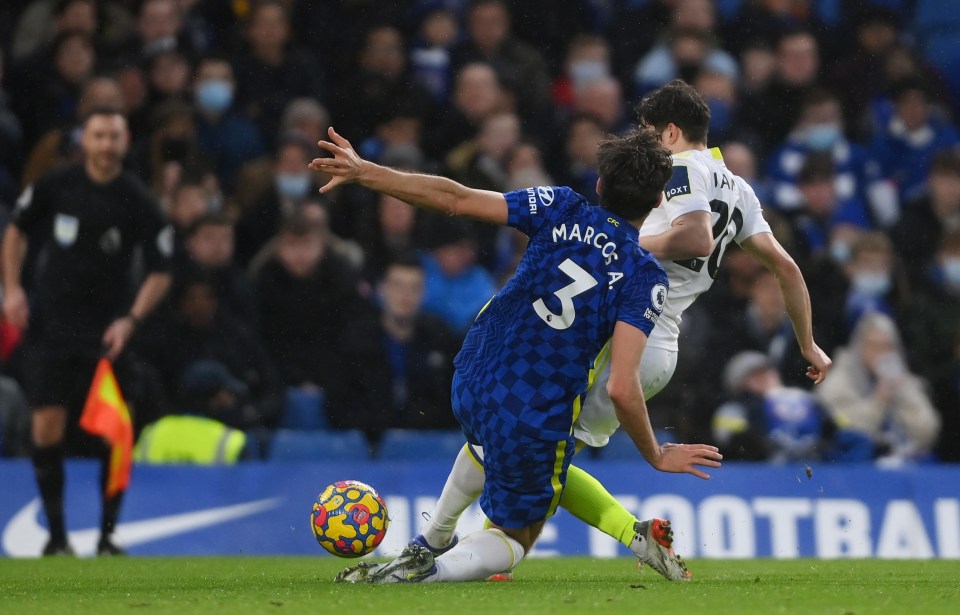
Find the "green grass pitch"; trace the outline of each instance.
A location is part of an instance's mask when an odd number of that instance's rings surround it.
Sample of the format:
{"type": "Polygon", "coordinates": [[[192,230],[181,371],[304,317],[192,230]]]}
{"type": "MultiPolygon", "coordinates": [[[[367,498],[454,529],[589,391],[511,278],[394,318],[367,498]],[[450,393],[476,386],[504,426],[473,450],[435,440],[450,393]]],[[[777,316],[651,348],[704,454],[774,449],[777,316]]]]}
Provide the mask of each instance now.
{"type": "Polygon", "coordinates": [[[721,614],[814,614],[851,615],[921,613],[925,615],[960,613],[960,561],[798,560],[768,560],[694,561],[689,564],[696,578],[690,583],[669,583],[650,570],[636,571],[633,560],[574,558],[525,561],[517,570],[514,582],[389,586],[377,587],[333,584],[333,576],[349,562],[328,557],[275,558],[247,557],[223,558],[135,558],[88,560],[72,559],[18,560],[0,559],[0,614],[153,613],[231,613],[330,613],[354,615],[416,613],[520,613],[524,615],[596,612],[668,614],[674,613],[721,614]]]}

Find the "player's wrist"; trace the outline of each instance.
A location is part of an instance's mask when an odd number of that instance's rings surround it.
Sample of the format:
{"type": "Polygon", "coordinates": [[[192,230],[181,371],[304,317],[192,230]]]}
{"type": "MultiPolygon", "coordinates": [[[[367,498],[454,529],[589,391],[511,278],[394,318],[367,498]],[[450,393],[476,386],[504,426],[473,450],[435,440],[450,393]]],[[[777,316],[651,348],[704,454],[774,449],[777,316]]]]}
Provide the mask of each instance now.
{"type": "Polygon", "coordinates": [[[141,318],[132,312],[128,312],[123,318],[129,321],[133,330],[138,329],[142,321],[141,318]]]}

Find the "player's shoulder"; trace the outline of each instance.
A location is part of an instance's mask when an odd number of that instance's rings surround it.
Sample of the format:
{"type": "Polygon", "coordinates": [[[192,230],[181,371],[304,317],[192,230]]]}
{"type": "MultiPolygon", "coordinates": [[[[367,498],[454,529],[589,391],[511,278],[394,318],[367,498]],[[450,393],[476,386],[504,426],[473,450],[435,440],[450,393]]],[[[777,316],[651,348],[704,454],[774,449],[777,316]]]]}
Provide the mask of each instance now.
{"type": "Polygon", "coordinates": [[[133,196],[138,204],[151,209],[159,207],[153,195],[144,182],[136,175],[128,171],[123,171],[118,179],[121,189],[133,196]]]}
{"type": "Polygon", "coordinates": [[[83,167],[78,164],[74,164],[54,168],[44,173],[36,180],[35,185],[42,188],[51,187],[55,188],[61,186],[68,185],[76,182],[82,180],[84,173],[83,167]]]}
{"type": "Polygon", "coordinates": [[[667,275],[665,270],[659,260],[650,252],[645,249],[637,242],[629,242],[625,248],[626,260],[635,273],[642,275],[647,275],[657,278],[667,279],[667,275]]]}
{"type": "Polygon", "coordinates": [[[585,207],[590,205],[589,201],[571,188],[564,186],[539,185],[503,193],[510,209],[527,211],[531,217],[540,217],[545,216],[549,219],[555,219],[559,216],[567,217],[585,207]]]}

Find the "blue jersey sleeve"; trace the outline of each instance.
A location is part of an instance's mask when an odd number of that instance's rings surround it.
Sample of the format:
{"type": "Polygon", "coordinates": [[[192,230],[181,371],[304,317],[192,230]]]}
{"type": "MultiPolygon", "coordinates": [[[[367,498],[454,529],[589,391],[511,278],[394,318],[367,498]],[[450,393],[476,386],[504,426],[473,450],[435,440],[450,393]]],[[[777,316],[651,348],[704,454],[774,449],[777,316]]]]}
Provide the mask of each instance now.
{"type": "Polygon", "coordinates": [[[669,284],[666,274],[660,265],[654,259],[649,259],[642,262],[641,267],[631,275],[627,282],[628,286],[624,291],[623,299],[618,311],[617,320],[635,326],[649,336],[662,313],[668,292],[669,284]]]}
{"type": "Polygon", "coordinates": [[[566,217],[571,208],[579,207],[587,204],[586,199],[568,187],[537,186],[503,194],[508,204],[508,219],[507,224],[529,236],[533,235],[546,224],[550,224],[566,217]]]}

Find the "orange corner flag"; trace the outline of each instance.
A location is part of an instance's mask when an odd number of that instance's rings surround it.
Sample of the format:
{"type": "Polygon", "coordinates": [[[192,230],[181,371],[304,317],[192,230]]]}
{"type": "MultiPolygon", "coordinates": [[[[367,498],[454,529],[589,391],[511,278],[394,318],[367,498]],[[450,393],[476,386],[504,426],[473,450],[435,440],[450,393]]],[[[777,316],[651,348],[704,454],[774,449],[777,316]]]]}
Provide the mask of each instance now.
{"type": "Polygon", "coordinates": [[[133,430],[131,415],[120,391],[110,362],[104,358],[99,361],[80,419],[80,426],[89,433],[103,437],[111,446],[110,464],[107,484],[105,489],[107,496],[113,496],[126,488],[129,483],[132,464],[133,430]]]}

